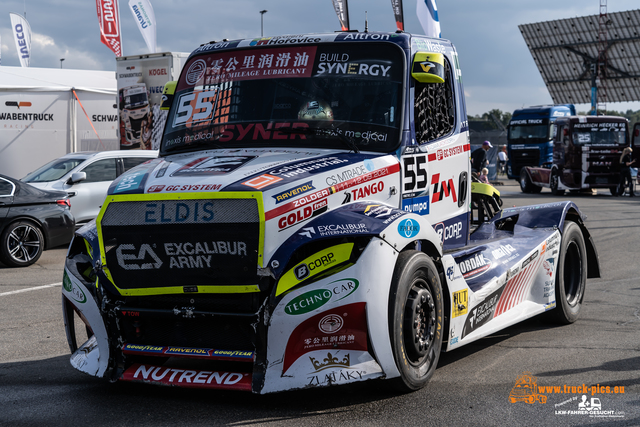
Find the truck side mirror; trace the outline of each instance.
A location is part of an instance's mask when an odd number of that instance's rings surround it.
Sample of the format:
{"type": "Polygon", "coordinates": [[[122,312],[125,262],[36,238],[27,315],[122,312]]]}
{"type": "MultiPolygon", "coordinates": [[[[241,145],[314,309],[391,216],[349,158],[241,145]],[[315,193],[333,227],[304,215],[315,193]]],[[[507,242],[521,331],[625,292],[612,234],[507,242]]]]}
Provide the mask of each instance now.
{"type": "Polygon", "coordinates": [[[72,174],[70,178],[67,182],[67,184],[72,185],[79,182],[86,180],[86,172],[76,172],[72,174]]]}
{"type": "Polygon", "coordinates": [[[422,52],[417,52],[414,56],[412,68],[412,77],[417,81],[421,83],[445,83],[444,60],[444,56],[442,53],[422,52]]]}
{"type": "Polygon", "coordinates": [[[173,101],[177,84],[177,81],[170,81],[165,84],[163,89],[161,105],[160,106],[160,110],[169,110],[173,101]]]}

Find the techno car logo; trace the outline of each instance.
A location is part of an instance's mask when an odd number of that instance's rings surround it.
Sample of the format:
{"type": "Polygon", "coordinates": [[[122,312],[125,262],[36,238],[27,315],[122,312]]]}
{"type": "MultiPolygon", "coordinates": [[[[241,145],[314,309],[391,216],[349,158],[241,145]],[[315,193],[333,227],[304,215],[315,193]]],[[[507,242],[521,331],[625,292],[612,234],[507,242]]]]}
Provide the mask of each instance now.
{"type": "Polygon", "coordinates": [[[344,321],[342,317],[336,314],[331,314],[322,318],[318,324],[318,328],[323,332],[327,334],[332,334],[337,332],[344,326],[344,321]]]}
{"type": "Polygon", "coordinates": [[[200,79],[204,74],[206,70],[206,63],[204,60],[200,59],[193,62],[187,71],[186,76],[186,80],[187,84],[191,85],[195,85],[200,79]]]}

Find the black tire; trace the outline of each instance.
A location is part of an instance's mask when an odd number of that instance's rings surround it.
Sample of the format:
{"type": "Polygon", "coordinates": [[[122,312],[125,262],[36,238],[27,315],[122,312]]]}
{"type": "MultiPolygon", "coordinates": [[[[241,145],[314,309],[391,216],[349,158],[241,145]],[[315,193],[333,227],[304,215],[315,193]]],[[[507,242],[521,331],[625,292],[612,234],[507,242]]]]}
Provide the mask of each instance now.
{"type": "Polygon", "coordinates": [[[566,190],[562,190],[558,189],[559,183],[559,178],[558,174],[556,170],[551,171],[550,180],[550,188],[553,195],[557,195],[560,196],[564,195],[565,191],[566,190]]]}
{"type": "Polygon", "coordinates": [[[586,289],[587,267],[587,257],[583,234],[575,222],[566,221],[560,247],[560,252],[556,274],[555,288],[556,300],[556,308],[550,312],[554,321],[563,324],[569,324],[575,322],[578,318],[586,289]]]}
{"type": "Polygon", "coordinates": [[[528,174],[524,168],[522,169],[521,169],[519,182],[521,190],[524,193],[531,193],[534,191],[533,187],[538,187],[534,185],[533,185],[528,174]]]}
{"type": "Polygon", "coordinates": [[[537,194],[538,194],[542,191],[542,187],[535,185],[533,185],[532,193],[537,194]]]}
{"type": "Polygon", "coordinates": [[[33,264],[39,259],[44,249],[44,240],[43,235],[39,227],[32,222],[23,220],[12,223],[5,230],[0,238],[0,260],[6,265],[12,267],[25,267],[33,264]]]}
{"type": "Polygon", "coordinates": [[[443,301],[441,284],[436,266],[430,258],[422,252],[411,250],[400,254],[396,265],[390,290],[389,313],[389,322],[391,342],[395,360],[401,377],[390,380],[395,388],[403,393],[417,390],[425,386],[435,371],[439,359],[443,336],[443,301]]]}
{"type": "Polygon", "coordinates": [[[609,187],[610,192],[613,197],[620,195],[618,193],[618,187],[616,186],[612,186],[614,187],[609,187]]]}

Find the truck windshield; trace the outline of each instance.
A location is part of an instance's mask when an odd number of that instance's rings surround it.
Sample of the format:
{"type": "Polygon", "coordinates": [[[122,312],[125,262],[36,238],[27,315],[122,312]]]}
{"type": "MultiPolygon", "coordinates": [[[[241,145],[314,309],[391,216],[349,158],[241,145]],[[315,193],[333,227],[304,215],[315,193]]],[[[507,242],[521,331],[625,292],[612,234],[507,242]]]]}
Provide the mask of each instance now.
{"type": "Polygon", "coordinates": [[[514,120],[510,122],[508,132],[508,139],[518,143],[538,143],[548,141],[552,138],[552,130],[547,120],[540,119],[530,120],[514,120]]]}
{"type": "Polygon", "coordinates": [[[141,94],[137,94],[125,96],[125,105],[126,107],[137,106],[143,104],[147,104],[148,102],[146,93],[139,93],[141,94]]]}
{"type": "Polygon", "coordinates": [[[572,137],[574,145],[626,145],[626,123],[577,123],[573,125],[572,137]]]}
{"type": "Polygon", "coordinates": [[[340,43],[272,48],[268,47],[210,53],[191,57],[185,66],[177,86],[173,104],[168,117],[161,148],[163,154],[207,148],[265,147],[269,146],[358,149],[367,151],[390,152],[398,146],[400,138],[402,95],[405,64],[403,51],[397,45],[381,43],[340,43]]]}

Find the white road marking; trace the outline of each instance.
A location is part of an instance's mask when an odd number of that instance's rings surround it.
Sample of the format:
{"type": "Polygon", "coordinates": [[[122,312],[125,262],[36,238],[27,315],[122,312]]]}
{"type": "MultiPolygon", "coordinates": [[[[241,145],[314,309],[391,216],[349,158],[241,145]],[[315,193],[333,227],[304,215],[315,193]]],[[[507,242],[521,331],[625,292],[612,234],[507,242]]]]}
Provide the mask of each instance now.
{"type": "Polygon", "coordinates": [[[0,293],[0,297],[19,293],[48,288],[62,285],[62,282],[57,282],[59,283],[55,283],[47,285],[40,286],[29,288],[22,289],[8,292],[0,293]]]}

